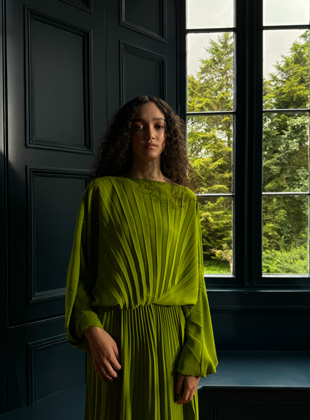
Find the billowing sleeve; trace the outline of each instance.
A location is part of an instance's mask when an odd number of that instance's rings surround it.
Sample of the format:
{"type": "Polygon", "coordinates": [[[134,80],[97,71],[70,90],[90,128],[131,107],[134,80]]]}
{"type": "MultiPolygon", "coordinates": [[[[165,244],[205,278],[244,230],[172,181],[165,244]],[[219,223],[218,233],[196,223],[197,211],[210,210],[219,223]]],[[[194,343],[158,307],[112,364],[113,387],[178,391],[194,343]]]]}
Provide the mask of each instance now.
{"type": "Polygon", "coordinates": [[[68,266],[67,277],[65,307],[65,329],[68,341],[73,346],[81,349],[87,351],[89,350],[88,343],[83,333],[88,328],[92,326],[103,327],[92,305],[92,290],[94,286],[96,278],[98,251],[98,231],[99,193],[91,182],[86,189],[83,195],[78,214],[75,228],[72,251],[68,266]]]}
{"type": "Polygon", "coordinates": [[[202,246],[202,238],[199,211],[199,204],[197,199],[196,204],[195,227],[195,245],[197,254],[198,274],[198,287],[197,302],[193,305],[186,305],[182,307],[186,318],[186,322],[185,333],[186,333],[185,342],[178,362],[177,371],[182,374],[187,375],[205,377],[209,374],[215,373],[218,362],[216,352],[208,300],[204,278],[204,268],[202,246]]]}

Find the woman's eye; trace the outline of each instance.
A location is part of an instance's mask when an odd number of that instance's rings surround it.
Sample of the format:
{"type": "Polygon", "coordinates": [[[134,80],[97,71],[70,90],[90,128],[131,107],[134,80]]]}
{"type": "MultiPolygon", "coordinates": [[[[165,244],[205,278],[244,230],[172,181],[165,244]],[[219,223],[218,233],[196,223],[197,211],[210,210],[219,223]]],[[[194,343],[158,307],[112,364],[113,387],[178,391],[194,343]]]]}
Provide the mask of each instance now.
{"type": "Polygon", "coordinates": [[[160,130],[164,129],[165,127],[161,125],[157,125],[156,128],[160,130]]]}
{"type": "Polygon", "coordinates": [[[142,131],[143,130],[143,126],[139,126],[137,125],[134,127],[135,131],[142,131]]]}

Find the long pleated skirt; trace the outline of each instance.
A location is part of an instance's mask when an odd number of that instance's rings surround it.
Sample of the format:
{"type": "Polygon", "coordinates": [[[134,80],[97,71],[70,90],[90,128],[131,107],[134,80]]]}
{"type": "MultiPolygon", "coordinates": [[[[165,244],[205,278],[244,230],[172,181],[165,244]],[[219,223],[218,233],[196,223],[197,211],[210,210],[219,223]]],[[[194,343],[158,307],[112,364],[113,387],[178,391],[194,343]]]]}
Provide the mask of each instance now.
{"type": "Polygon", "coordinates": [[[197,390],[192,401],[183,405],[175,402],[177,398],[176,385],[178,374],[176,370],[178,361],[185,337],[185,318],[181,306],[165,306],[150,304],[130,310],[121,310],[117,308],[99,308],[98,314],[104,328],[116,341],[120,354],[122,369],[119,379],[112,382],[99,379],[94,369],[91,354],[87,352],[87,385],[85,415],[85,420],[199,420],[197,390]]]}

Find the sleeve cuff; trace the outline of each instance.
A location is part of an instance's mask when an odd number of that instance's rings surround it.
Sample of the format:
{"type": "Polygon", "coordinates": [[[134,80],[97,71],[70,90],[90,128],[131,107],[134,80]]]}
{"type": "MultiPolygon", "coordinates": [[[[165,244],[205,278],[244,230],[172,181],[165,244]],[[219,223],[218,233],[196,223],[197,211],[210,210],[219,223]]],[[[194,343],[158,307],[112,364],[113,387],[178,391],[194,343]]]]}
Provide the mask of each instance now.
{"type": "Polygon", "coordinates": [[[102,323],[100,321],[96,313],[91,311],[84,311],[80,319],[79,328],[82,335],[88,328],[93,327],[99,327],[103,329],[102,323]]]}
{"type": "Polygon", "coordinates": [[[201,343],[199,348],[197,348],[197,342],[194,350],[187,342],[183,347],[178,363],[177,368],[177,372],[186,375],[193,376],[197,376],[205,378],[207,375],[212,374],[216,372],[217,360],[213,360],[209,355],[204,355],[204,357],[201,357],[202,352],[201,343]]]}

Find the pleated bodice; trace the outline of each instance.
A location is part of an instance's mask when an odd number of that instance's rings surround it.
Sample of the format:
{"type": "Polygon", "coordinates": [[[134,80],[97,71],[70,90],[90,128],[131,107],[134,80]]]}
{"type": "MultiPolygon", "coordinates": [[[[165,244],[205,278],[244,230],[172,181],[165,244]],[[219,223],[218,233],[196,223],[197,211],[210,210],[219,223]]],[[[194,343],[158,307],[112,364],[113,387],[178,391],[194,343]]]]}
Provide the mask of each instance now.
{"type": "Polygon", "coordinates": [[[198,290],[198,241],[196,225],[197,219],[196,208],[197,202],[195,194],[185,187],[162,182],[118,177],[105,177],[96,179],[89,188],[92,203],[99,206],[99,223],[96,227],[99,231],[96,281],[92,292],[94,299],[93,306],[112,306],[117,305],[121,308],[129,309],[152,303],[162,305],[187,305],[196,303],[198,290]]]}

